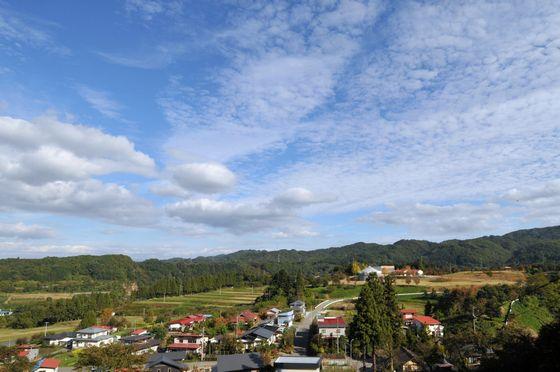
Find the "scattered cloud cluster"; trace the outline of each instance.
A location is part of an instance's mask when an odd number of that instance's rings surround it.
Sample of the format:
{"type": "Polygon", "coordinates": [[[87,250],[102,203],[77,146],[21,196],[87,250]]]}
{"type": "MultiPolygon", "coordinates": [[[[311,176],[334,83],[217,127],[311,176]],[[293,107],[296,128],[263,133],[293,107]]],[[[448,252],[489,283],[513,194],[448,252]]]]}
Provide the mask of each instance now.
{"type": "Polygon", "coordinates": [[[43,22],[23,15],[12,10],[0,3],[0,48],[9,55],[23,57],[22,48],[25,46],[42,49],[54,54],[63,56],[67,56],[71,54],[70,49],[57,43],[52,34],[52,29],[57,27],[57,24],[43,22]]]}
{"type": "MultiPolygon", "coordinates": [[[[365,239],[387,229],[420,238],[443,239],[560,223],[560,147],[560,11],[555,1],[499,2],[401,2],[354,0],[325,2],[252,1],[185,6],[181,1],[125,0],[114,14],[136,33],[133,42],[123,46],[121,38],[91,47],[88,53],[103,72],[124,74],[126,83],[146,77],[142,93],[124,100],[105,81],[96,82],[95,87],[78,82],[69,88],[103,117],[125,121],[127,113],[119,102],[137,102],[146,118],[165,118],[164,125],[149,123],[127,138],[91,127],[45,117],[34,120],[17,119],[22,115],[0,117],[0,205],[2,213],[21,211],[84,217],[118,225],[145,226],[202,241],[210,238],[215,249],[227,251],[242,238],[258,247],[271,236],[290,243],[320,236],[317,231],[331,230],[342,241],[351,242],[357,229],[365,239]],[[137,150],[132,138],[144,151],[137,150]]],[[[0,7],[0,49],[20,57],[26,48],[45,50],[70,57],[55,39],[56,24],[43,22],[0,7]]],[[[32,250],[29,241],[53,237],[53,231],[35,224],[0,224],[0,235],[32,250]]],[[[99,251],[99,246],[63,244],[37,245],[37,251],[99,251]]],[[[8,64],[0,69],[12,76],[18,69],[8,64]]]]}

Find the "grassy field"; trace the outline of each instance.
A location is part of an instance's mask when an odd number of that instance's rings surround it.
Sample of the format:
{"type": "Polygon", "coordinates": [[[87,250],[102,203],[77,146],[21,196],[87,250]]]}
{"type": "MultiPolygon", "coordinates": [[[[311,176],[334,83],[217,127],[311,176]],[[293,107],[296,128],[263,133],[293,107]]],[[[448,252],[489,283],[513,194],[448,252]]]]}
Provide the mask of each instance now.
{"type": "MultiPolygon", "coordinates": [[[[33,335],[37,334],[41,334],[45,332],[45,327],[36,327],[34,328],[22,329],[0,328],[0,342],[9,341],[15,342],[19,338],[28,338],[33,335]]],[[[56,333],[60,332],[71,331],[75,329],[79,323],[79,321],[71,321],[69,322],[60,322],[48,327],[48,332],[52,332],[56,333]]]]}
{"type": "Polygon", "coordinates": [[[132,314],[139,314],[145,310],[152,310],[157,313],[167,310],[172,310],[175,312],[209,312],[245,305],[249,306],[253,304],[254,300],[263,293],[265,287],[257,288],[224,288],[220,290],[182,296],[174,296],[163,298],[156,298],[148,300],[137,301],[127,307],[126,312],[132,314]]]}
{"type": "MultiPolygon", "coordinates": [[[[424,277],[420,279],[419,286],[423,286],[429,289],[435,289],[469,287],[473,286],[478,287],[486,285],[491,285],[508,284],[510,285],[526,281],[526,277],[524,273],[519,271],[494,271],[490,272],[476,271],[466,271],[431,277],[424,277]]],[[[403,285],[407,284],[405,279],[397,279],[396,284],[399,285],[403,285]]]]}

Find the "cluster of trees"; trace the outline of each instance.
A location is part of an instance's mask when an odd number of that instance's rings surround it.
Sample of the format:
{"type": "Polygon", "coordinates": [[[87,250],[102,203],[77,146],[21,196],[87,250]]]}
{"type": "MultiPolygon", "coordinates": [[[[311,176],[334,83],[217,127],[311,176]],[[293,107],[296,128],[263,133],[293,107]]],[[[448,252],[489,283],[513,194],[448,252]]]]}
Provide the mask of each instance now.
{"type": "Polygon", "coordinates": [[[187,294],[203,292],[218,289],[222,287],[231,286],[250,283],[254,285],[261,285],[265,283],[268,278],[262,277],[247,277],[243,272],[229,271],[218,271],[211,274],[210,273],[195,275],[193,273],[177,274],[167,274],[167,276],[157,279],[150,283],[146,283],[139,288],[136,294],[137,298],[146,298],[161,297],[165,295],[170,296],[187,294]]]}
{"type": "Polygon", "coordinates": [[[32,364],[26,357],[22,357],[18,356],[18,350],[16,346],[8,346],[0,345],[0,371],[13,372],[27,371],[31,370],[32,364]]]}
{"type": "Polygon", "coordinates": [[[107,346],[99,347],[89,347],[82,350],[78,355],[78,359],[75,366],[79,368],[96,367],[100,370],[106,371],[123,370],[137,370],[134,368],[145,364],[147,360],[147,355],[145,354],[138,355],[134,354],[134,348],[129,345],[125,345],[121,343],[114,343],[107,346]]]}
{"type": "Polygon", "coordinates": [[[544,326],[540,329],[537,339],[525,330],[514,328],[508,328],[499,334],[499,344],[494,346],[494,354],[482,360],[481,371],[551,371],[558,370],[559,363],[560,341],[560,318],[553,323],[544,326]]]}
{"type": "Polygon", "coordinates": [[[511,301],[519,297],[521,291],[520,287],[506,285],[490,286],[486,285],[479,289],[471,288],[452,289],[454,290],[445,289],[443,293],[437,297],[435,304],[428,300],[425,310],[425,314],[432,315],[439,319],[443,319],[466,316],[470,318],[474,312],[478,316],[485,315],[489,317],[497,317],[501,315],[501,308],[507,301],[511,301]]]}
{"type": "Polygon", "coordinates": [[[365,359],[367,354],[372,355],[373,365],[373,369],[377,371],[376,356],[381,349],[387,354],[391,365],[391,370],[393,370],[393,365],[392,363],[395,352],[400,346],[402,339],[402,319],[400,315],[392,278],[388,277],[382,281],[375,275],[371,275],[362,289],[355,306],[356,313],[349,327],[349,337],[357,342],[353,346],[353,355],[362,355],[365,365],[365,359]]]}
{"type": "Polygon", "coordinates": [[[289,302],[305,298],[305,293],[306,281],[301,272],[291,276],[287,271],[282,269],[273,275],[265,292],[256,302],[275,300],[281,297],[285,298],[289,302]]]}
{"type": "Polygon", "coordinates": [[[6,317],[9,327],[16,328],[29,328],[43,325],[47,322],[51,324],[62,321],[77,320],[84,318],[89,313],[94,312],[94,314],[106,308],[112,308],[118,306],[123,303],[124,297],[122,293],[114,292],[110,293],[93,293],[88,295],[84,294],[75,295],[70,299],[62,299],[56,300],[48,299],[44,301],[19,306],[13,316],[6,317]]]}

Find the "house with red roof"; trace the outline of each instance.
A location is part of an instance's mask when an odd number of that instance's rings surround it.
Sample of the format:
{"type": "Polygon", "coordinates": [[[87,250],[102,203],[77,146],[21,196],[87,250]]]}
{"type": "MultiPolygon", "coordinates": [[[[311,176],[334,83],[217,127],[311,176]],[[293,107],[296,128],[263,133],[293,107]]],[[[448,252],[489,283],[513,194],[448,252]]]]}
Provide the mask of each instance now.
{"type": "Polygon", "coordinates": [[[400,312],[404,325],[409,326],[413,325],[413,319],[416,314],[417,316],[417,310],[413,309],[401,309],[400,312]]]}
{"type": "Polygon", "coordinates": [[[230,324],[234,324],[238,323],[243,324],[250,324],[258,320],[259,318],[257,314],[252,312],[248,310],[244,310],[246,311],[243,311],[237,315],[229,317],[227,321],[230,324]]]}
{"type": "Polygon", "coordinates": [[[248,310],[244,310],[246,311],[241,312],[239,316],[244,322],[249,323],[258,320],[258,315],[248,310]]]}
{"type": "Polygon", "coordinates": [[[36,372],[57,372],[59,368],[60,362],[59,360],[52,358],[45,358],[40,361],[37,365],[36,369],[33,370],[36,372]]]}
{"type": "Polygon", "coordinates": [[[116,327],[105,325],[94,325],[93,327],[101,329],[105,329],[106,330],[110,333],[113,333],[118,331],[118,328],[116,327]]]}
{"type": "Polygon", "coordinates": [[[412,319],[413,324],[418,330],[422,330],[435,337],[443,337],[443,330],[444,328],[440,321],[430,316],[420,315],[414,315],[412,319]]]}
{"type": "Polygon", "coordinates": [[[183,331],[186,329],[190,329],[196,324],[204,322],[206,320],[206,316],[202,314],[196,314],[194,315],[190,315],[186,317],[172,321],[169,323],[168,327],[169,331],[183,331]]]}
{"type": "Polygon", "coordinates": [[[17,346],[17,356],[21,357],[22,358],[26,358],[30,361],[33,361],[38,358],[39,351],[39,347],[38,345],[26,344],[22,344],[17,346]]]}
{"type": "Polygon", "coordinates": [[[144,329],[136,329],[131,332],[131,335],[135,336],[139,336],[148,334],[148,330],[144,329]]]}
{"type": "Polygon", "coordinates": [[[203,345],[201,344],[189,343],[173,343],[167,346],[167,351],[184,351],[188,354],[196,354],[201,355],[203,351],[203,345]]]}
{"type": "Polygon", "coordinates": [[[343,317],[328,317],[318,318],[317,321],[319,332],[322,338],[337,338],[341,336],[345,336],[346,324],[343,317]]]}
{"type": "Polygon", "coordinates": [[[201,334],[195,333],[178,333],[173,335],[175,344],[180,343],[204,344],[208,341],[208,337],[205,336],[201,334]]]}

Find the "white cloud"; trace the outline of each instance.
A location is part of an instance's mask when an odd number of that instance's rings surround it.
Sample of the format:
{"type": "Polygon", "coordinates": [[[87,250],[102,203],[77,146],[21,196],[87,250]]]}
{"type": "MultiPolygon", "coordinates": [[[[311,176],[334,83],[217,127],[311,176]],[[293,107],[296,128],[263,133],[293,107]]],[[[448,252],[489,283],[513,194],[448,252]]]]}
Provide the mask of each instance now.
{"type": "Polygon", "coordinates": [[[503,197],[522,210],[524,221],[539,221],[544,224],[553,225],[560,224],[560,180],[555,180],[536,186],[523,189],[512,189],[505,193],[503,197]]]}
{"type": "Polygon", "coordinates": [[[149,190],[153,193],[157,195],[165,197],[169,197],[186,198],[190,196],[190,192],[175,184],[167,181],[161,181],[150,185],[149,190]]]}
{"type": "Polygon", "coordinates": [[[214,163],[190,163],[177,166],[172,169],[173,177],[177,184],[187,190],[196,192],[209,194],[228,191],[235,185],[236,179],[235,174],[222,164],[214,163]]]}
{"type": "Polygon", "coordinates": [[[417,203],[412,205],[402,205],[390,206],[389,211],[377,212],[360,220],[365,221],[394,225],[405,228],[412,233],[427,236],[461,237],[474,232],[489,231],[495,230],[505,213],[498,204],[489,203],[478,205],[463,203],[439,206],[430,204],[417,203]]]}
{"type": "Polygon", "coordinates": [[[43,182],[46,180],[81,179],[89,176],[107,174],[117,172],[135,173],[152,177],[155,173],[155,163],[150,157],[136,150],[131,142],[124,137],[108,135],[97,129],[81,125],[66,124],[51,118],[43,118],[32,121],[28,121],[6,117],[0,117],[0,167],[5,178],[23,179],[31,183],[43,182]]]}
{"type": "Polygon", "coordinates": [[[0,195],[0,203],[3,207],[34,212],[46,212],[99,219],[111,223],[135,226],[155,225],[157,212],[151,203],[136,196],[123,186],[110,183],[103,183],[93,179],[81,181],[53,181],[39,185],[32,185],[19,181],[8,180],[0,177],[0,187],[3,191],[0,195]]]}
{"type": "Polygon", "coordinates": [[[122,107],[119,103],[110,98],[109,94],[103,91],[97,90],[84,86],[80,86],[78,90],[83,99],[87,101],[94,109],[98,111],[102,114],[110,118],[117,119],[121,117],[120,111],[122,107]]]}
{"type": "Polygon", "coordinates": [[[282,207],[293,208],[301,207],[313,204],[322,203],[329,201],[333,201],[333,198],[323,197],[319,197],[307,189],[300,187],[295,187],[287,190],[283,193],[274,198],[273,203],[274,204],[282,207]]]}
{"type": "Polygon", "coordinates": [[[284,211],[272,208],[268,208],[267,204],[253,204],[237,203],[207,199],[195,199],[177,202],[166,207],[167,214],[171,217],[180,218],[183,222],[201,224],[219,228],[224,228],[235,233],[242,233],[251,232],[274,227],[290,218],[284,211]]]}
{"type": "Polygon", "coordinates": [[[177,218],[186,223],[202,224],[212,227],[225,229],[236,234],[251,233],[264,230],[275,229],[281,230],[276,234],[288,236],[311,236],[315,233],[305,227],[307,223],[302,221],[297,215],[297,211],[304,206],[322,202],[309,191],[301,188],[294,188],[279,196],[270,200],[258,202],[238,202],[214,200],[205,198],[180,201],[166,206],[166,212],[171,217],[177,218]]]}
{"type": "Polygon", "coordinates": [[[0,223],[0,237],[16,238],[21,239],[39,239],[50,238],[54,237],[54,230],[42,226],[36,225],[28,225],[21,223],[0,223]]]}
{"type": "Polygon", "coordinates": [[[291,226],[281,231],[275,232],[271,235],[275,238],[281,239],[300,238],[305,238],[316,237],[320,235],[318,232],[312,230],[307,227],[303,226],[291,226]]]}
{"type": "Polygon", "coordinates": [[[95,253],[95,249],[91,246],[79,244],[34,244],[23,242],[0,242],[0,257],[28,257],[32,258],[50,256],[69,256],[89,254],[95,253]]]}
{"type": "Polygon", "coordinates": [[[111,183],[104,183],[91,177],[106,175],[117,172],[134,173],[146,176],[155,175],[155,163],[150,157],[136,150],[133,144],[124,137],[111,136],[91,127],[63,123],[51,118],[44,118],[33,121],[28,121],[5,117],[0,117],[0,190],[0,203],[3,207],[29,211],[40,211],[101,219],[107,222],[128,225],[146,225],[154,223],[157,213],[151,203],[136,196],[124,186],[111,183]]]}

